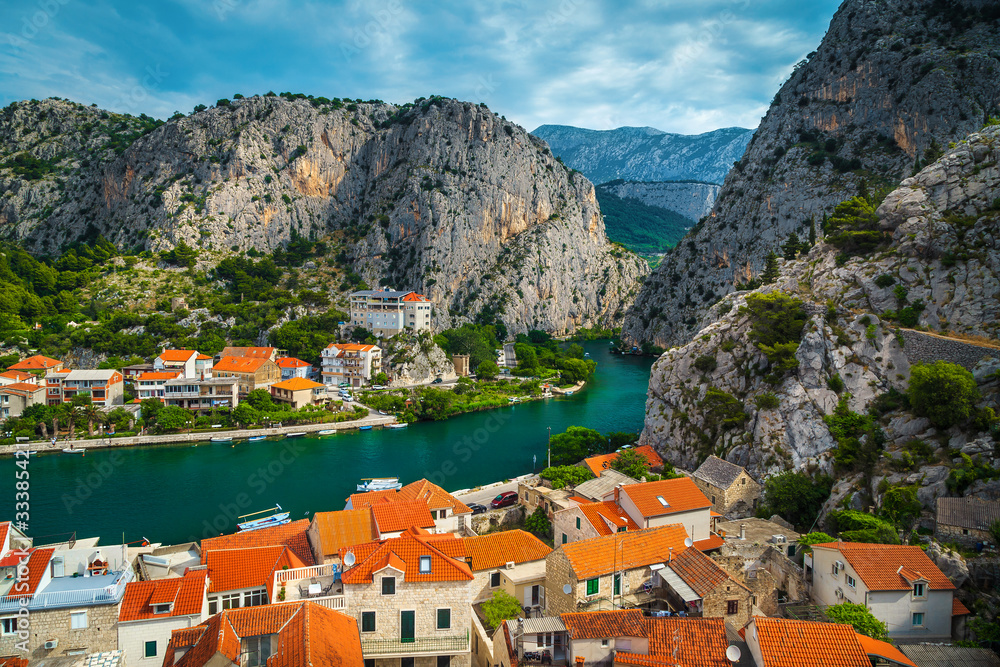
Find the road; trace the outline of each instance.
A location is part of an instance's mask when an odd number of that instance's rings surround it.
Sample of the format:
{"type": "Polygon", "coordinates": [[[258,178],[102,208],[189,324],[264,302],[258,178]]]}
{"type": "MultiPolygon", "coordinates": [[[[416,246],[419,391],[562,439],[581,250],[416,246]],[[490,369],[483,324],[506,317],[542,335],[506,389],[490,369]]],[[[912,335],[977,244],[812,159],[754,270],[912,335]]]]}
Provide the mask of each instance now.
{"type": "Polygon", "coordinates": [[[453,494],[457,498],[467,505],[475,503],[481,504],[488,507],[491,500],[501,493],[508,491],[517,491],[519,481],[534,477],[533,475],[527,475],[508,482],[496,483],[480,487],[476,490],[460,491],[453,494]]]}
{"type": "Polygon", "coordinates": [[[504,365],[510,368],[515,368],[517,364],[514,345],[513,343],[504,343],[503,347],[504,355],[504,365]]]}

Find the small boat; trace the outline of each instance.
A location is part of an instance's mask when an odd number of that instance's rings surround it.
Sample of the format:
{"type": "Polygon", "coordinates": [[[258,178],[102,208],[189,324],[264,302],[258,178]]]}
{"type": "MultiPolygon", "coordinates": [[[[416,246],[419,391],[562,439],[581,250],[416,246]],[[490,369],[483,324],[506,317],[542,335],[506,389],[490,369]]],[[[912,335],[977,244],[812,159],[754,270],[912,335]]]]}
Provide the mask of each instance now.
{"type": "Polygon", "coordinates": [[[289,438],[300,437],[305,435],[305,432],[291,432],[284,435],[286,436],[284,437],[289,438]]]}
{"type": "Polygon", "coordinates": [[[574,391],[567,391],[563,393],[566,396],[570,396],[574,394],[574,391]]]}
{"type": "Polygon", "coordinates": [[[357,491],[362,492],[382,490],[398,490],[402,488],[402,485],[396,477],[390,478],[364,478],[367,480],[365,483],[357,485],[357,491]]]}
{"type": "Polygon", "coordinates": [[[275,508],[240,516],[239,520],[267,512],[274,512],[272,515],[238,523],[239,531],[244,532],[288,523],[290,519],[290,513],[282,510],[281,506],[276,504],[275,508]]]}
{"type": "Polygon", "coordinates": [[[408,424],[404,422],[399,423],[394,423],[385,425],[385,428],[390,429],[403,429],[407,428],[408,424]]]}
{"type": "Polygon", "coordinates": [[[211,442],[219,443],[228,442],[232,442],[233,438],[230,436],[218,436],[210,438],[211,442]]]}
{"type": "Polygon", "coordinates": [[[69,448],[63,448],[62,451],[69,454],[83,454],[86,449],[80,448],[67,447],[69,448]]]}
{"type": "Polygon", "coordinates": [[[317,434],[321,436],[330,435],[332,435],[336,433],[336,429],[324,429],[318,431],[317,434]]]}
{"type": "Polygon", "coordinates": [[[255,442],[262,441],[266,439],[266,436],[262,435],[257,435],[255,436],[251,436],[248,438],[248,442],[255,442]]]}
{"type": "Polygon", "coordinates": [[[358,427],[358,431],[359,430],[363,431],[372,430],[373,426],[371,425],[363,425],[358,427]]]}
{"type": "Polygon", "coordinates": [[[388,413],[382,410],[379,410],[378,413],[379,415],[383,415],[384,416],[388,415],[388,413]]]}

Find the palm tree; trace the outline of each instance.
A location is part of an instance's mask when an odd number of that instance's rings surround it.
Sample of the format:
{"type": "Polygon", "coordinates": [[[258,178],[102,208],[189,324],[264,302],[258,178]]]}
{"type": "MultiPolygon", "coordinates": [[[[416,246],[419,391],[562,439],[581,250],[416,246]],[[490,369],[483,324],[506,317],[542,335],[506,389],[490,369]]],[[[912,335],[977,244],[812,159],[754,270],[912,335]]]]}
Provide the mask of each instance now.
{"type": "Polygon", "coordinates": [[[75,435],[75,422],[81,415],[81,410],[79,407],[70,405],[67,411],[69,422],[69,439],[74,439],[75,435]]]}
{"type": "Polygon", "coordinates": [[[94,434],[94,424],[102,418],[103,414],[97,406],[92,404],[84,405],[81,410],[82,416],[87,420],[88,426],[88,435],[92,437],[94,434]]]}
{"type": "Polygon", "coordinates": [[[54,414],[52,419],[53,425],[53,439],[57,439],[59,432],[59,421],[58,417],[54,414]]]}

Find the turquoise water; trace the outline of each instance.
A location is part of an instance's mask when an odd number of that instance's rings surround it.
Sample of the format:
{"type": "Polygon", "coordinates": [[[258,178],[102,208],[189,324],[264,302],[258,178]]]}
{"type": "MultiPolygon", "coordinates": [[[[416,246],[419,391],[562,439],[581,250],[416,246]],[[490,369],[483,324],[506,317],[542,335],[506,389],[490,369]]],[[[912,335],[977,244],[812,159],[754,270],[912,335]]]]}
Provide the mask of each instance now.
{"type": "MultiPolygon", "coordinates": [[[[399,476],[404,483],[425,477],[451,491],[517,476],[545,467],[547,426],[556,434],[575,424],[603,431],[638,431],[642,426],[651,358],[611,356],[606,340],[584,345],[600,367],[590,386],[572,397],[547,399],[441,421],[415,424],[404,430],[382,430],[249,443],[156,446],[89,451],[85,456],[56,454],[30,459],[30,521],[27,533],[37,538],[75,532],[78,538],[99,536],[104,544],[146,538],[156,542],[175,543],[235,531],[236,516],[281,505],[295,520],[318,511],[339,510],[362,477],[399,476]]],[[[7,458],[0,461],[0,493],[3,497],[4,518],[14,518],[15,460],[7,458]]]]}

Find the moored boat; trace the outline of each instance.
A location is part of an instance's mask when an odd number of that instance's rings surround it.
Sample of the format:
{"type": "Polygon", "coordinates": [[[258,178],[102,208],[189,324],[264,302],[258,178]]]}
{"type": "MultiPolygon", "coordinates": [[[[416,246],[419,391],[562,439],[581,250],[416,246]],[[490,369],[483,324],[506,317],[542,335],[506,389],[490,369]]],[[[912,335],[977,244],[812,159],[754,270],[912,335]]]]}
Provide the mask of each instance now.
{"type": "Polygon", "coordinates": [[[284,435],[286,436],[284,437],[289,438],[300,437],[305,435],[305,432],[291,432],[284,435]]]}
{"type": "Polygon", "coordinates": [[[266,439],[266,436],[262,435],[257,435],[255,436],[251,436],[248,438],[248,442],[255,442],[262,441],[266,439]]]}
{"type": "Polygon", "coordinates": [[[226,442],[230,442],[234,439],[230,436],[216,436],[218,437],[212,437],[209,441],[219,443],[226,442]]]}
{"type": "Polygon", "coordinates": [[[86,450],[82,448],[67,447],[69,448],[64,448],[61,450],[65,453],[74,454],[83,454],[86,450]]]}
{"type": "Polygon", "coordinates": [[[388,478],[366,478],[365,483],[357,485],[357,491],[362,492],[382,490],[398,490],[402,488],[402,485],[396,477],[388,478]]]}
{"type": "Polygon", "coordinates": [[[363,425],[358,427],[358,431],[359,430],[363,431],[372,430],[373,426],[371,425],[363,425]]]}
{"type": "Polygon", "coordinates": [[[404,422],[399,423],[386,424],[385,428],[390,429],[402,429],[407,428],[408,424],[404,422]]]}
{"type": "Polygon", "coordinates": [[[336,429],[324,429],[318,431],[317,434],[321,436],[327,435],[331,435],[336,433],[336,429]]]}
{"type": "Polygon", "coordinates": [[[290,519],[290,513],[281,509],[280,505],[276,504],[275,508],[240,516],[240,520],[267,512],[274,512],[272,515],[246,521],[242,521],[238,523],[239,531],[244,532],[288,523],[290,519]]]}

